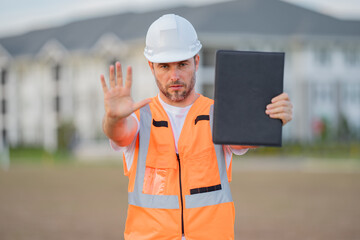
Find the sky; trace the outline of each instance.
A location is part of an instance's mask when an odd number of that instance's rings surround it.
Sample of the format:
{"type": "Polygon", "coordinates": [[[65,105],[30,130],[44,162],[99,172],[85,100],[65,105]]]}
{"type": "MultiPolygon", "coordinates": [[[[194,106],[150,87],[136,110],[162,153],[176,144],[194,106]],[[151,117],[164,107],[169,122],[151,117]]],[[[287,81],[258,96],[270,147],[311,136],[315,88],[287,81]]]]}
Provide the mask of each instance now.
{"type": "MultiPolygon", "coordinates": [[[[79,19],[92,17],[129,11],[141,12],[151,10],[177,6],[182,5],[192,6],[218,2],[223,2],[229,0],[183,0],[179,1],[161,0],[69,0],[0,0],[0,37],[19,34],[35,29],[49,27],[64,24],[79,19]]],[[[360,0],[282,0],[312,9],[343,19],[355,19],[360,20],[360,0]]]]}

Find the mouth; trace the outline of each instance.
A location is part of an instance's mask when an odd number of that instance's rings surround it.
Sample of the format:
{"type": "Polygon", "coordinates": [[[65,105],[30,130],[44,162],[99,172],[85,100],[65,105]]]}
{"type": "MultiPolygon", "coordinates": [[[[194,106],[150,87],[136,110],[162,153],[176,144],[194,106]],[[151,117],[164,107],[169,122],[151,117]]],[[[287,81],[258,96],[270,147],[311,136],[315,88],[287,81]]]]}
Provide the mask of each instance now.
{"type": "Polygon", "coordinates": [[[180,90],[184,87],[183,85],[179,84],[173,84],[175,85],[170,85],[169,88],[170,89],[175,91],[180,90]]]}

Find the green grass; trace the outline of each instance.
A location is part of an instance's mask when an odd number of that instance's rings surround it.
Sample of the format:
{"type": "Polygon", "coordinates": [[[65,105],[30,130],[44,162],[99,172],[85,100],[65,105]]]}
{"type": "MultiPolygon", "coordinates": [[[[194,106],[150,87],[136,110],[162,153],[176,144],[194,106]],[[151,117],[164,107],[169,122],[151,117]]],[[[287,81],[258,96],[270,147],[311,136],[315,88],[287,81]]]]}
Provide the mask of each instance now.
{"type": "MultiPolygon", "coordinates": [[[[281,147],[260,147],[256,149],[253,149],[246,154],[247,157],[260,157],[264,156],[269,157],[279,157],[283,158],[290,157],[303,157],[321,159],[335,161],[339,159],[354,159],[360,162],[360,142],[354,142],[352,143],[318,143],[305,145],[303,144],[292,144],[286,143],[281,147]]],[[[30,164],[72,164],[77,162],[75,157],[68,151],[64,151],[48,152],[41,148],[27,147],[20,147],[18,148],[11,148],[9,152],[11,164],[23,164],[21,163],[30,164]]]]}
{"type": "Polygon", "coordinates": [[[346,143],[325,143],[303,144],[293,144],[285,143],[281,148],[277,147],[261,147],[248,152],[247,156],[261,156],[265,155],[270,156],[289,157],[297,157],[295,156],[304,157],[316,158],[333,159],[356,159],[360,161],[360,142],[346,143]]]}
{"type": "Polygon", "coordinates": [[[55,152],[49,152],[41,148],[25,147],[21,147],[17,148],[11,148],[9,152],[10,160],[11,163],[18,163],[41,164],[59,164],[70,163],[74,161],[75,160],[74,158],[69,152],[60,150],[55,152]]]}

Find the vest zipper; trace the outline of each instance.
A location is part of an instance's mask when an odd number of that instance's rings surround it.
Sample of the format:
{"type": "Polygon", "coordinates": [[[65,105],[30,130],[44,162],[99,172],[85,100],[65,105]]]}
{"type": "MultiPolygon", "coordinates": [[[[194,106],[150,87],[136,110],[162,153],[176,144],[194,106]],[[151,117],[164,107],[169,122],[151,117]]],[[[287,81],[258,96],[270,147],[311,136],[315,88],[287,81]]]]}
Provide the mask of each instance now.
{"type": "Polygon", "coordinates": [[[182,189],[181,172],[181,167],[179,154],[177,152],[176,156],[177,154],[177,158],[179,165],[179,177],[180,193],[181,209],[181,215],[182,231],[183,236],[184,234],[184,226],[183,209],[183,200],[182,189]]]}

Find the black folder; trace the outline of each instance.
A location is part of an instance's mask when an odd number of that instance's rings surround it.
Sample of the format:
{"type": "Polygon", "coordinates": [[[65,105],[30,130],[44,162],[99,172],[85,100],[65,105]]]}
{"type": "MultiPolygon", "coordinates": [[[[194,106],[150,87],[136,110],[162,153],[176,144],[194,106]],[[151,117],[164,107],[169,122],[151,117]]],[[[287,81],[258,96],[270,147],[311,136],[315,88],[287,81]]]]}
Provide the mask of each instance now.
{"type": "Polygon", "coordinates": [[[264,146],[282,146],[282,121],[278,119],[272,119],[265,113],[266,107],[271,101],[272,98],[282,93],[283,89],[284,58],[286,54],[279,52],[257,52],[241,51],[219,50],[216,54],[215,83],[213,133],[213,143],[218,144],[243,145],[264,146]]]}

